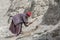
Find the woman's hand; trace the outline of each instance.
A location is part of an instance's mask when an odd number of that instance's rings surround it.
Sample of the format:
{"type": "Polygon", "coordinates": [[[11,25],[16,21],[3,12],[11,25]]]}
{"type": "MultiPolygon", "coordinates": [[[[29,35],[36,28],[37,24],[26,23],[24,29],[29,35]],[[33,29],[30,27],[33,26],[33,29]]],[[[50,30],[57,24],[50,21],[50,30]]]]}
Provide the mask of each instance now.
{"type": "Polygon", "coordinates": [[[30,22],[30,23],[27,24],[29,25],[33,23],[34,22],[30,22]]]}
{"type": "Polygon", "coordinates": [[[33,23],[31,21],[29,24],[28,22],[25,26],[27,27],[31,24],[33,23]]]}

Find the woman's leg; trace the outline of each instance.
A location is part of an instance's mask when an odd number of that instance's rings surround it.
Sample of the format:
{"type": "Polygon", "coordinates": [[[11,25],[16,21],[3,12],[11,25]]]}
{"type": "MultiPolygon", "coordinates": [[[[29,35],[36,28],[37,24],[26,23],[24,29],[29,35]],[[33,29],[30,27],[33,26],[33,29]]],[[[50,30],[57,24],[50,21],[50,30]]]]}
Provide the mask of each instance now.
{"type": "Polygon", "coordinates": [[[22,29],[22,24],[18,24],[17,27],[17,32],[18,30],[17,35],[17,37],[20,33],[21,35],[22,29]]]}

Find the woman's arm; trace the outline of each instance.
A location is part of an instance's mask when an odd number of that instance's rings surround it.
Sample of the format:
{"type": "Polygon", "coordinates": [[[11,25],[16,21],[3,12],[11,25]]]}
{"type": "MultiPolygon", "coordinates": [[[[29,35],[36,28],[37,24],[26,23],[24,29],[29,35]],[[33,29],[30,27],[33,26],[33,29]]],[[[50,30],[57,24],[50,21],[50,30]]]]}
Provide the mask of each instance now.
{"type": "Polygon", "coordinates": [[[37,18],[35,19],[31,22],[27,22],[23,23],[26,25],[24,26],[29,26],[30,25],[35,21],[36,21],[37,18]]]}

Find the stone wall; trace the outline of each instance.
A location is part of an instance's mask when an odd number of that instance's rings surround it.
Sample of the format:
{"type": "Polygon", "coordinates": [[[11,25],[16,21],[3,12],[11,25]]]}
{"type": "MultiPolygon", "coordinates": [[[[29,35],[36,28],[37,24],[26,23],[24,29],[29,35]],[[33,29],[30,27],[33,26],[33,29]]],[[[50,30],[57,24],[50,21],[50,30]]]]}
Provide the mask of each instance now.
{"type": "MultiPolygon", "coordinates": [[[[59,12],[60,8],[60,4],[59,6],[60,2],[59,0],[33,0],[33,3],[32,0],[27,1],[29,0],[6,0],[8,1],[4,0],[0,0],[0,5],[1,3],[0,8],[0,39],[3,40],[8,40],[8,37],[9,36],[13,34],[9,31],[8,21],[9,15],[12,15],[13,16],[17,14],[18,13],[22,13],[26,10],[28,10],[32,11],[32,16],[29,20],[31,21],[32,18],[32,20],[36,17],[38,18],[33,24],[28,27],[23,26],[23,31],[25,32],[32,29],[36,28],[37,24],[39,28],[33,32],[31,32],[31,34],[26,37],[21,38],[21,34],[20,36],[16,38],[17,37],[9,38],[9,40],[13,39],[12,40],[16,39],[19,40],[59,40],[60,36],[59,38],[60,34],[59,32],[60,30],[60,25],[59,27],[60,23],[59,24],[60,16],[60,10],[59,12]],[[30,5],[34,4],[33,5],[33,6],[30,5]],[[3,37],[7,37],[7,38],[5,38],[3,37]],[[37,17],[38,15],[39,17],[37,17]],[[12,1],[13,1],[13,2],[12,3],[12,1]],[[4,3],[3,4],[3,2],[4,2],[4,3]],[[12,4],[12,5],[11,6],[11,4],[12,4]],[[22,8],[21,9],[21,7],[22,7],[22,8]],[[45,25],[42,25],[43,24],[45,25]],[[3,29],[4,29],[4,30],[3,31],[3,29]],[[56,34],[56,32],[57,32],[57,33],[56,34]]],[[[9,24],[10,24],[10,23],[9,22],[9,24]]],[[[27,32],[27,34],[28,34],[28,33],[27,32]]]]}
{"type": "Polygon", "coordinates": [[[6,16],[4,16],[8,9],[10,5],[10,1],[8,0],[0,0],[0,26],[3,26],[1,25],[6,26],[7,24],[8,17],[6,16]]]}
{"type": "Polygon", "coordinates": [[[47,11],[44,15],[42,24],[52,25],[56,25],[60,20],[60,10],[59,12],[60,8],[60,4],[59,6],[60,2],[60,1],[56,0],[54,0],[52,3],[52,0],[48,1],[50,2],[49,7],[47,11]]]}

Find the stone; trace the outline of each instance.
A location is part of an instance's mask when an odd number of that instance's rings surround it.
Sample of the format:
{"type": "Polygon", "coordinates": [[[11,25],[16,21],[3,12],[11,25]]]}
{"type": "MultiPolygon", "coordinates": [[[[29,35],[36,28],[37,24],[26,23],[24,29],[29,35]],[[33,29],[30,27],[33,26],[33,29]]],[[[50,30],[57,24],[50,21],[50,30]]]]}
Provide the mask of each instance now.
{"type": "Polygon", "coordinates": [[[60,10],[60,5],[59,5],[60,3],[59,3],[59,0],[33,0],[34,1],[34,3],[32,3],[33,4],[34,4],[33,7],[31,5],[32,0],[8,0],[6,1],[6,0],[0,0],[0,3],[1,5],[0,5],[0,40],[59,40],[60,39],[60,26],[59,26],[60,24],[59,24],[60,23],[59,20],[60,20],[60,11],[59,10],[60,10]],[[8,24],[7,20],[8,22],[9,16],[7,16],[8,13],[10,13],[12,16],[16,15],[17,13],[23,13],[25,11],[25,9],[32,11],[32,17],[31,18],[29,18],[29,22],[30,22],[37,17],[37,20],[33,23],[31,25],[29,25],[29,27],[26,27],[23,25],[23,32],[26,32],[26,35],[25,36],[23,35],[23,37],[21,37],[22,34],[17,37],[8,37],[14,35],[14,34],[13,34],[9,31],[9,27],[11,22],[8,24]],[[37,28],[35,31],[32,30],[33,29],[37,28]],[[7,12],[7,14],[5,16],[4,15],[7,12]],[[13,4],[11,5],[11,3],[13,4]],[[42,24],[44,24],[43,26],[42,24]],[[31,29],[32,31],[30,31],[31,29]],[[28,33],[29,35],[27,35],[28,33]],[[14,1],[12,2],[12,1],[14,1]],[[27,32],[27,31],[29,31],[27,32]],[[20,8],[21,7],[21,8],[20,8]],[[24,8],[23,7],[24,7],[24,8]],[[29,7],[29,8],[28,7],[29,7]],[[31,9],[30,8],[31,8],[31,9]],[[38,27],[38,28],[37,27],[38,27]]]}

